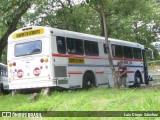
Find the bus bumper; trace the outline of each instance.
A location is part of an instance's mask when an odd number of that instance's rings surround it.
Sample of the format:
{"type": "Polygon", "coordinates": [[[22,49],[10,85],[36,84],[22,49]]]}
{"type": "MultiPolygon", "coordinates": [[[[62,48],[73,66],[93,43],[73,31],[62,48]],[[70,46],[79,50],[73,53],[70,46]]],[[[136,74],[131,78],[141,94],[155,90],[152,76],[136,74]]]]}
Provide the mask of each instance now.
{"type": "Polygon", "coordinates": [[[9,82],[9,89],[11,90],[18,89],[22,89],[37,88],[43,88],[57,86],[56,81],[54,80],[48,79],[50,80],[21,80],[23,81],[18,80],[14,80],[9,82]]]}

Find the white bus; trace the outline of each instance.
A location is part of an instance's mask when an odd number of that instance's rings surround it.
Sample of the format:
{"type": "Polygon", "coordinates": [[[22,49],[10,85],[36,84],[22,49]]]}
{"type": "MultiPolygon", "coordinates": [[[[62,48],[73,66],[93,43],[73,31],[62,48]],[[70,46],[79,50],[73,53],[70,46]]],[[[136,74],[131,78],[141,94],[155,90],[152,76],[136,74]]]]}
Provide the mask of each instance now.
{"type": "MultiPolygon", "coordinates": [[[[104,37],[80,33],[64,30],[54,28],[37,26],[32,26],[34,27],[23,28],[16,31],[11,34],[8,39],[8,71],[9,89],[13,90],[18,89],[36,88],[55,87],[70,88],[68,89],[79,88],[88,88],[92,86],[109,85],[114,86],[113,74],[109,63],[107,51],[105,48],[105,44],[104,37]]],[[[145,59],[145,50],[144,46],[137,43],[130,42],[109,38],[109,44],[111,52],[113,59],[114,65],[117,70],[117,62],[122,61],[127,68],[128,78],[128,85],[132,85],[135,83],[144,84],[148,84],[148,78],[147,67],[145,59]]]]}
{"type": "Polygon", "coordinates": [[[8,66],[2,63],[0,63],[0,94],[4,92],[4,90],[8,90],[9,88],[8,81],[8,77],[6,76],[8,76],[7,72],[8,73],[7,67],[8,66]]]}

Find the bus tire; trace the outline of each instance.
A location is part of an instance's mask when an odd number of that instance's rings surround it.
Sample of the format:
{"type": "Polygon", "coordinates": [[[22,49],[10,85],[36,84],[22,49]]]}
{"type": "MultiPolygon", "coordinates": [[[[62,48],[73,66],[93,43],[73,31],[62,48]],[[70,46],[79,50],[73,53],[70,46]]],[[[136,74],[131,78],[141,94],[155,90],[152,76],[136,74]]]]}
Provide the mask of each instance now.
{"type": "Polygon", "coordinates": [[[138,72],[136,72],[135,75],[135,84],[134,82],[135,85],[134,86],[138,88],[140,88],[140,85],[142,81],[141,74],[138,72]]]}
{"type": "Polygon", "coordinates": [[[95,86],[95,77],[93,73],[91,72],[86,72],[83,77],[83,86],[81,86],[85,89],[88,89],[92,87],[93,86],[95,86]]]}

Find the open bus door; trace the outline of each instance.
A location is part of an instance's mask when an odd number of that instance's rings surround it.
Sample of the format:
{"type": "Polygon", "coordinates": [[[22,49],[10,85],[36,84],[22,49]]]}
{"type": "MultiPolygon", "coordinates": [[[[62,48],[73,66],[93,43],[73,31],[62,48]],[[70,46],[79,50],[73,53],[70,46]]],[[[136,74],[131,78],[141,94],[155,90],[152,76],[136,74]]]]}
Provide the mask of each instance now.
{"type": "Polygon", "coordinates": [[[144,63],[143,61],[144,70],[144,74],[145,84],[149,84],[150,83],[148,82],[153,80],[152,77],[149,76],[148,72],[148,68],[146,56],[146,51],[149,51],[150,53],[150,60],[153,60],[154,58],[153,54],[153,50],[149,48],[144,48],[146,49],[142,50],[143,57],[144,63]]]}

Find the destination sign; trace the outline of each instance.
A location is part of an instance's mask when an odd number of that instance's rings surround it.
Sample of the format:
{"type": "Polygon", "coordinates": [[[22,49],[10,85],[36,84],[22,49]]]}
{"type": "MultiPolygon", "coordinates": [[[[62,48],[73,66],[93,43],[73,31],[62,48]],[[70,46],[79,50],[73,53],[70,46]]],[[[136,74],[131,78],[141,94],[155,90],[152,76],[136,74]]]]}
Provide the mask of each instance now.
{"type": "Polygon", "coordinates": [[[42,28],[39,29],[31,30],[26,31],[13,34],[13,39],[15,39],[25,37],[37,35],[44,34],[44,29],[42,28]]]}

